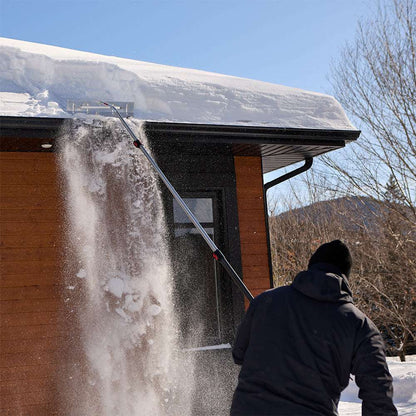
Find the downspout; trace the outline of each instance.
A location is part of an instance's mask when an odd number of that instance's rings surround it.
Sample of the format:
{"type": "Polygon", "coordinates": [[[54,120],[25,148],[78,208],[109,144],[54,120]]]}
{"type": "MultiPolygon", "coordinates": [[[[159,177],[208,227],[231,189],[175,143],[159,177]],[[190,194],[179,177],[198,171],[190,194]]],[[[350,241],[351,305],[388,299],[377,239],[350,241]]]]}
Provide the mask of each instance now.
{"type": "Polygon", "coordinates": [[[313,157],[306,157],[304,165],[275,179],[263,185],[263,190],[264,208],[265,212],[266,232],[268,251],[268,257],[270,276],[270,287],[273,288],[273,271],[271,253],[270,235],[269,228],[269,219],[267,199],[267,191],[271,188],[296,176],[308,170],[312,167],[313,161],[313,157]]]}

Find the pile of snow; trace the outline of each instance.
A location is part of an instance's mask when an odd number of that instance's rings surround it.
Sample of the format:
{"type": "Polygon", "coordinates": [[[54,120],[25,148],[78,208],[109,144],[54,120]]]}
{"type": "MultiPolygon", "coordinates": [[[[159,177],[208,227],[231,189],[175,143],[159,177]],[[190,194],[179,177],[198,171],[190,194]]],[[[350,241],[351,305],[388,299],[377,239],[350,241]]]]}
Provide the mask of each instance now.
{"type": "MultiPolygon", "coordinates": [[[[397,357],[388,358],[389,369],[393,377],[394,395],[394,401],[399,411],[400,415],[416,415],[416,355],[406,357],[406,362],[400,362],[397,357]]],[[[361,416],[361,401],[358,397],[358,388],[353,380],[342,393],[339,408],[340,416],[361,416]]]]}
{"type": "Polygon", "coordinates": [[[135,117],[143,120],[221,124],[259,125],[281,127],[348,130],[354,129],[338,102],[330,96],[263,82],[195,70],[179,68],[95,54],[4,38],[0,38],[0,115],[50,117],[72,117],[66,110],[68,100],[79,101],[85,100],[128,101],[135,103],[135,117]]]}

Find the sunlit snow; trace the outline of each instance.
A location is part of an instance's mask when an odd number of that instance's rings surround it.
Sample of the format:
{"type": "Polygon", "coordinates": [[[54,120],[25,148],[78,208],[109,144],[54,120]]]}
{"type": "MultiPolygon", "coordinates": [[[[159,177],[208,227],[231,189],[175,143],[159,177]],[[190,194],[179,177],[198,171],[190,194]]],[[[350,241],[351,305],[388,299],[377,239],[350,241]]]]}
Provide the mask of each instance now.
{"type": "Polygon", "coordinates": [[[68,100],[88,100],[92,102],[100,100],[135,102],[134,117],[145,120],[221,124],[237,124],[300,128],[354,130],[339,103],[331,96],[269,83],[195,70],[174,67],[72,50],[22,41],[0,38],[0,116],[72,117],[66,110],[68,100]]]}
{"type": "MultiPolygon", "coordinates": [[[[400,362],[398,357],[387,358],[389,369],[393,377],[394,395],[394,402],[399,412],[399,416],[416,415],[416,355],[406,357],[407,362],[400,362]]],[[[341,401],[339,405],[339,412],[340,416],[361,416],[361,401],[358,397],[358,389],[354,381],[351,381],[348,387],[341,395],[341,401]]]]}

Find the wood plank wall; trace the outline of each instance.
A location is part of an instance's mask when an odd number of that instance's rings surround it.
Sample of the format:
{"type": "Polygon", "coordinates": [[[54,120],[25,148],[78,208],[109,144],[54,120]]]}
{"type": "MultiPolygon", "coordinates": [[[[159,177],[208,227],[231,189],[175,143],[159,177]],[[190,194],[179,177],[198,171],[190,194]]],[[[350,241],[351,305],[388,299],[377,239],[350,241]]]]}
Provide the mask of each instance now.
{"type": "Polygon", "coordinates": [[[0,152],[0,256],[1,260],[0,299],[0,415],[23,415],[32,416],[57,414],[57,384],[55,378],[58,348],[62,333],[59,323],[59,279],[60,209],[55,158],[53,153],[0,152]]]}
{"type": "Polygon", "coordinates": [[[242,264],[243,276],[243,280],[254,296],[255,296],[270,288],[270,281],[265,216],[264,208],[262,171],[261,158],[255,156],[251,157],[239,156],[234,157],[236,177],[238,210],[242,264]]]}

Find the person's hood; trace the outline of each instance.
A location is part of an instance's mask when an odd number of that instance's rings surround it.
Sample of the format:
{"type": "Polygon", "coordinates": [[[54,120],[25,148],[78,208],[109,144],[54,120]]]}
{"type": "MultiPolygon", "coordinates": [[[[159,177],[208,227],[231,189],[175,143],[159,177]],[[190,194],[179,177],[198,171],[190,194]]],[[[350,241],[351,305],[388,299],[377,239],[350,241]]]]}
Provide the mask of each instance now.
{"type": "Polygon", "coordinates": [[[311,266],[308,270],[300,272],[295,278],[292,284],[293,288],[305,295],[316,300],[326,302],[353,303],[352,293],[349,287],[347,278],[341,272],[337,267],[330,264],[322,263],[318,263],[311,266]]]}

